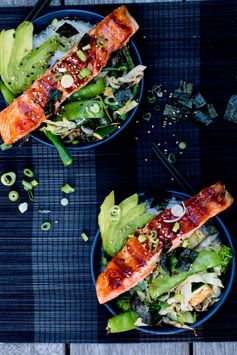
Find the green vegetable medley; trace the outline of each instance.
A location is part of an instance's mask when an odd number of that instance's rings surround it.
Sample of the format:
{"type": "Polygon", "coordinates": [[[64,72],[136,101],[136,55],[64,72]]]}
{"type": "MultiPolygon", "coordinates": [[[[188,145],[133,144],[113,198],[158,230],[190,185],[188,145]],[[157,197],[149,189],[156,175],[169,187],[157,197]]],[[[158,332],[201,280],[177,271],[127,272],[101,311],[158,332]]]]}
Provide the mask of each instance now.
{"type": "MultiPolygon", "coordinates": [[[[222,244],[219,236],[219,232],[211,220],[194,232],[189,239],[185,240],[181,246],[168,253],[169,248],[164,248],[159,262],[154,272],[127,292],[118,297],[115,301],[118,311],[118,315],[108,320],[107,331],[113,333],[127,331],[140,326],[159,326],[166,324],[181,328],[191,329],[192,325],[198,317],[199,313],[207,310],[217,301],[224,287],[223,282],[224,275],[227,271],[232,258],[232,253],[230,248],[222,244]]],[[[108,261],[122,249],[128,238],[132,236],[138,228],[142,228],[155,215],[179,203],[174,197],[168,199],[157,197],[144,203],[139,203],[137,193],[122,201],[119,205],[116,205],[113,190],[105,199],[101,207],[99,218],[99,223],[101,234],[104,254],[102,256],[102,270],[106,265],[108,261]]],[[[138,240],[142,243],[141,234],[138,240]]]]}

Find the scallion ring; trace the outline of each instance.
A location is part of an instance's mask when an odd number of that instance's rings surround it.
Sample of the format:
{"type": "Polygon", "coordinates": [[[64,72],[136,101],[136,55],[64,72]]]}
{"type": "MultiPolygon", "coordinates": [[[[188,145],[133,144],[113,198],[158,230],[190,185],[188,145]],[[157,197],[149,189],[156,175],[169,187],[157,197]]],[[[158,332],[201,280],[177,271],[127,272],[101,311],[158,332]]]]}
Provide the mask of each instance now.
{"type": "Polygon", "coordinates": [[[155,107],[155,111],[158,111],[156,112],[160,111],[160,105],[157,104],[155,107]]]}
{"type": "Polygon", "coordinates": [[[152,104],[155,103],[156,99],[155,96],[147,96],[147,98],[148,102],[152,104]]]}
{"type": "Polygon", "coordinates": [[[33,202],[34,200],[34,196],[32,190],[26,190],[30,201],[33,202]]]}
{"type": "Polygon", "coordinates": [[[8,197],[10,201],[15,202],[19,199],[19,193],[17,191],[13,190],[9,192],[8,197]]]}
{"type": "Polygon", "coordinates": [[[121,212],[121,208],[117,205],[115,205],[111,207],[109,211],[109,217],[110,221],[117,222],[119,221],[121,212]]]}
{"type": "Polygon", "coordinates": [[[41,230],[44,231],[49,231],[51,228],[51,223],[49,222],[43,222],[41,225],[41,230]]]}
{"type": "Polygon", "coordinates": [[[143,115],[143,119],[147,121],[150,121],[151,116],[152,116],[150,112],[148,112],[143,115]]]}
{"type": "Polygon", "coordinates": [[[178,145],[181,150],[183,150],[187,148],[187,146],[186,142],[180,142],[179,145],[178,145]]]}
{"type": "Polygon", "coordinates": [[[8,173],[4,173],[1,177],[1,183],[5,186],[12,186],[16,181],[16,174],[13,172],[6,172],[8,173]]]}
{"type": "Polygon", "coordinates": [[[27,168],[26,167],[23,171],[23,174],[28,177],[34,177],[34,173],[31,169],[27,168]]]}
{"type": "Polygon", "coordinates": [[[174,164],[176,162],[176,158],[174,154],[175,153],[169,153],[167,160],[172,164],[174,164]]]}
{"type": "Polygon", "coordinates": [[[60,81],[63,75],[62,73],[58,72],[53,74],[53,79],[55,82],[60,81]]]}
{"type": "Polygon", "coordinates": [[[32,189],[33,188],[32,184],[25,180],[22,180],[22,184],[25,190],[27,191],[32,189]]]}

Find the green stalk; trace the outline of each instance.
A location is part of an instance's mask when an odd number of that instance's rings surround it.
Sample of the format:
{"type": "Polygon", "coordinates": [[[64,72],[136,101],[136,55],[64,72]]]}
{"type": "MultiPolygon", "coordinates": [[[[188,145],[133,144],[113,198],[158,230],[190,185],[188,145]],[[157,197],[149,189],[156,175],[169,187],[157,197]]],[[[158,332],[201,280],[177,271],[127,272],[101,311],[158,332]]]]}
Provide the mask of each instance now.
{"type": "Polygon", "coordinates": [[[63,163],[65,167],[70,166],[68,165],[72,164],[73,160],[69,152],[64,146],[58,137],[59,136],[57,136],[50,132],[45,130],[44,132],[49,141],[53,143],[58,152],[63,163]]]}

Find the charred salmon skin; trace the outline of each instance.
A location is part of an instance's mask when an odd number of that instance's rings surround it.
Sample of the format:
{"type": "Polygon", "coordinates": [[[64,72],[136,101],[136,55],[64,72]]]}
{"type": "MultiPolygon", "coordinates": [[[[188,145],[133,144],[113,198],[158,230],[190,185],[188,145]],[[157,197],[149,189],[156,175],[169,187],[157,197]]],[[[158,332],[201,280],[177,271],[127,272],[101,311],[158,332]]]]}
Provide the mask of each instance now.
{"type": "Polygon", "coordinates": [[[138,30],[139,26],[129,13],[125,6],[121,6],[115,10],[101,21],[99,24],[83,37],[79,44],[75,46],[60,60],[50,69],[46,71],[44,75],[37,79],[27,91],[19,97],[10,105],[0,113],[0,133],[5,144],[11,144],[39,127],[47,118],[51,114],[57,111],[61,103],[67,99],[73,92],[81,88],[98,75],[101,70],[107,63],[112,53],[127,44],[131,36],[138,30]],[[86,57],[85,61],[80,59],[79,51],[83,51],[86,57]],[[61,76],[62,80],[58,80],[61,76]]]}
{"type": "Polygon", "coordinates": [[[99,276],[96,283],[97,298],[101,304],[105,303],[117,297],[121,294],[127,291],[145,278],[154,270],[164,247],[169,245],[169,251],[177,247],[197,229],[201,227],[206,221],[218,214],[230,206],[233,202],[233,198],[227,191],[222,183],[219,182],[204,189],[195,196],[190,198],[184,202],[184,213],[178,222],[179,226],[178,230],[174,232],[174,223],[175,217],[169,208],[154,218],[141,230],[135,236],[130,238],[124,247],[111,261],[103,272],[99,276]],[[145,242],[140,242],[138,238],[138,234],[146,236],[145,242]]]}

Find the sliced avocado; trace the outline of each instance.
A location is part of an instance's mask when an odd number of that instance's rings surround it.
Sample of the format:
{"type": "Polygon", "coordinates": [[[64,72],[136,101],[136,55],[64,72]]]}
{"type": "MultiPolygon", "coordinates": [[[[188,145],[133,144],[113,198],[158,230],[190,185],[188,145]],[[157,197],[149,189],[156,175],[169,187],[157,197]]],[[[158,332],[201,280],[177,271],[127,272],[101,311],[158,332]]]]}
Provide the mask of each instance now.
{"type": "Polygon", "coordinates": [[[100,208],[100,212],[98,216],[98,222],[100,229],[102,240],[104,235],[104,234],[107,230],[109,226],[110,222],[109,217],[109,211],[111,207],[115,204],[115,198],[114,191],[111,191],[109,195],[105,198],[100,208]]]}
{"type": "Polygon", "coordinates": [[[4,98],[8,104],[11,104],[13,101],[15,97],[14,96],[12,93],[1,80],[0,83],[0,90],[4,98]]]}
{"type": "Polygon", "coordinates": [[[6,86],[10,91],[11,89],[9,82],[10,84],[10,78],[8,70],[8,66],[10,61],[14,42],[14,38],[15,30],[11,29],[12,30],[5,30],[1,31],[0,38],[0,73],[3,81],[6,86]]]}
{"type": "Polygon", "coordinates": [[[14,82],[14,88],[17,93],[21,93],[27,90],[31,86],[33,81],[34,81],[38,78],[44,73],[47,66],[49,60],[53,53],[57,50],[59,43],[59,37],[56,35],[48,40],[39,47],[33,50],[24,57],[20,63],[20,65],[15,69],[14,74],[15,79],[14,82]]]}
{"type": "Polygon", "coordinates": [[[119,204],[119,206],[121,209],[121,217],[122,217],[127,214],[127,213],[131,208],[135,207],[138,203],[138,194],[132,194],[134,195],[130,196],[124,200],[119,204]]]}
{"type": "Polygon", "coordinates": [[[116,255],[124,246],[129,236],[135,233],[136,230],[145,226],[154,216],[153,214],[142,214],[134,219],[128,224],[125,227],[121,228],[112,226],[106,233],[106,237],[103,241],[103,247],[105,251],[108,255],[112,257],[116,255]]]}
{"type": "Polygon", "coordinates": [[[127,213],[120,217],[119,224],[119,228],[123,228],[127,226],[130,222],[136,219],[136,218],[144,213],[146,209],[146,204],[144,203],[142,203],[130,209],[127,213]]]}

